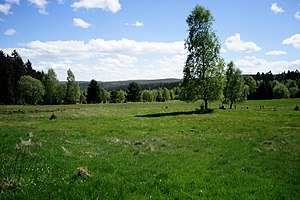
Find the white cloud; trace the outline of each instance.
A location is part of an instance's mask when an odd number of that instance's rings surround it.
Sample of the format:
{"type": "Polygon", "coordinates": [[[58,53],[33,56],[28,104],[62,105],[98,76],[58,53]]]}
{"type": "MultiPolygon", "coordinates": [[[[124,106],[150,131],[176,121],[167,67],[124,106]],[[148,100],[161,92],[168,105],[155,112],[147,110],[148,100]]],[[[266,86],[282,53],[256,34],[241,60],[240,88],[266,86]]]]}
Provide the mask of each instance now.
{"type": "Polygon", "coordinates": [[[16,32],[16,30],[14,29],[9,29],[5,31],[4,34],[4,35],[9,36],[11,36],[15,34],[16,32]]]}
{"type": "Polygon", "coordinates": [[[1,18],[0,17],[0,22],[5,22],[5,20],[1,18]]]}
{"type": "Polygon", "coordinates": [[[275,14],[282,13],[284,12],[283,8],[280,7],[276,4],[278,3],[272,3],[271,7],[270,8],[275,14]]]}
{"type": "Polygon", "coordinates": [[[72,7],[76,10],[81,8],[90,9],[98,8],[99,9],[103,9],[107,11],[110,11],[114,13],[118,12],[121,8],[121,6],[119,2],[119,0],[79,0],[79,1],[72,3],[71,6],[72,7]]]}
{"type": "Polygon", "coordinates": [[[139,68],[134,65],[138,62],[138,58],[131,56],[120,54],[116,54],[118,55],[111,55],[108,57],[103,58],[99,59],[98,63],[90,68],[96,73],[93,76],[91,73],[90,77],[96,76],[102,80],[119,80],[132,79],[135,77],[139,76],[139,68]]]}
{"type": "Polygon", "coordinates": [[[300,12],[298,10],[294,15],[294,17],[298,20],[300,20],[300,12]]]}
{"type": "Polygon", "coordinates": [[[90,24],[79,18],[73,18],[73,25],[76,26],[86,29],[91,27],[91,24],[90,24]]]}
{"type": "Polygon", "coordinates": [[[98,57],[103,55],[115,53],[115,54],[134,55],[134,54],[139,55],[157,54],[164,55],[172,55],[178,54],[183,55],[187,54],[184,48],[184,41],[171,42],[167,43],[161,42],[140,42],[133,40],[126,39],[124,38],[120,40],[104,40],[99,38],[97,39],[92,39],[86,42],[79,40],[57,41],[48,41],[44,42],[40,41],[33,41],[28,43],[20,44],[26,48],[18,48],[17,51],[23,56],[30,58],[63,58],[75,60],[98,57]]]}
{"type": "Polygon", "coordinates": [[[280,51],[276,50],[274,51],[270,51],[265,53],[265,55],[272,56],[276,56],[285,55],[288,53],[284,51],[280,51]]]}
{"type": "Polygon", "coordinates": [[[7,3],[20,5],[20,0],[5,0],[7,3]]]}
{"type": "Polygon", "coordinates": [[[226,53],[227,51],[225,48],[221,47],[220,52],[222,53],[226,53]]]}
{"type": "Polygon", "coordinates": [[[291,70],[295,70],[300,68],[300,60],[295,60],[290,62],[286,61],[268,61],[262,58],[258,58],[254,56],[247,56],[244,58],[240,59],[236,59],[234,62],[237,67],[242,70],[243,74],[255,74],[258,72],[267,72],[271,70],[273,74],[274,73],[280,73],[284,71],[291,70]]]}
{"type": "Polygon", "coordinates": [[[169,78],[182,78],[183,74],[183,68],[185,64],[186,59],[186,55],[176,55],[172,56],[163,56],[163,58],[158,59],[151,63],[150,65],[146,66],[146,69],[143,74],[142,77],[150,79],[169,78]]]}
{"type": "Polygon", "coordinates": [[[25,44],[22,44],[26,47],[25,56],[30,53],[31,58],[54,58],[56,57],[70,59],[81,59],[88,58],[92,57],[92,56],[94,52],[89,52],[92,50],[89,45],[82,41],[72,40],[68,40],[70,41],[49,41],[45,42],[37,41],[33,41],[29,43],[25,44]]]}
{"type": "Polygon", "coordinates": [[[239,33],[237,33],[233,36],[230,36],[230,37],[226,39],[225,44],[228,50],[234,51],[237,52],[244,52],[248,53],[252,52],[259,51],[262,49],[253,42],[245,42],[241,40],[241,37],[239,33]]]}
{"type": "MultiPolygon", "coordinates": [[[[37,69],[45,71],[51,67],[57,70],[58,78],[65,81],[66,75],[66,71],[69,67],[78,74],[77,80],[91,80],[92,78],[103,81],[116,80],[126,80],[139,78],[144,79],[165,78],[169,77],[182,78],[182,71],[186,57],[186,52],[184,48],[184,41],[170,42],[153,42],[129,40],[124,38],[120,40],[104,40],[99,38],[86,41],[75,40],[65,41],[48,41],[44,42],[38,41],[34,41],[24,44],[22,48],[15,48],[25,60],[29,58],[37,69]]],[[[4,52],[10,53],[14,49],[4,49],[4,52]]]]}
{"type": "Polygon", "coordinates": [[[287,45],[292,44],[294,48],[300,49],[300,34],[295,34],[289,38],[288,38],[284,40],[283,40],[282,44],[286,44],[287,45]]]}
{"type": "Polygon", "coordinates": [[[137,21],[133,23],[125,23],[126,26],[130,26],[141,27],[143,26],[143,23],[138,21],[137,21]]]}
{"type": "Polygon", "coordinates": [[[36,70],[42,70],[45,72],[47,72],[50,68],[54,69],[57,75],[57,78],[60,80],[66,80],[67,78],[67,70],[70,69],[71,69],[75,76],[76,80],[80,81],[81,80],[92,80],[85,74],[88,74],[90,67],[80,63],[74,63],[71,61],[67,59],[59,61],[54,62],[52,61],[41,61],[35,64],[34,65],[36,70]]]}
{"type": "Polygon", "coordinates": [[[47,0],[28,0],[29,3],[35,5],[39,10],[37,11],[41,14],[46,15],[50,14],[46,11],[46,7],[48,3],[47,0]]]}
{"type": "Polygon", "coordinates": [[[123,73],[123,70],[128,68],[132,68],[134,65],[138,60],[136,57],[134,57],[126,55],[121,54],[117,54],[117,55],[113,57],[114,56],[99,59],[99,66],[101,66],[107,68],[107,69],[115,71],[115,68],[121,69],[122,67],[122,70],[120,70],[120,73],[123,73]]]}
{"type": "Polygon", "coordinates": [[[3,4],[0,4],[0,13],[7,14],[5,15],[12,14],[11,10],[10,12],[11,6],[11,5],[7,3],[3,4]]]}
{"type": "Polygon", "coordinates": [[[182,70],[185,62],[186,56],[182,55],[162,56],[162,58],[151,60],[145,61],[148,63],[144,67],[140,65],[143,59],[138,58],[125,55],[116,55],[118,56],[104,58],[99,60],[99,63],[91,68],[90,68],[94,73],[88,80],[92,79],[92,77],[98,77],[102,80],[106,81],[119,80],[147,79],[172,78],[182,78],[182,70]]]}
{"type": "Polygon", "coordinates": [[[152,60],[148,60],[146,66],[140,66],[144,59],[140,57],[130,56],[122,54],[111,54],[101,58],[95,63],[87,65],[66,59],[64,60],[54,62],[52,61],[41,61],[34,65],[36,69],[41,70],[47,71],[49,68],[53,68],[56,72],[59,80],[66,80],[66,71],[70,68],[74,73],[76,77],[76,80],[85,80],[87,81],[93,79],[104,81],[128,80],[139,79],[148,79],[171,78],[182,78],[182,70],[185,62],[186,56],[184,55],[179,55],[163,56],[160,58],[152,60]]]}

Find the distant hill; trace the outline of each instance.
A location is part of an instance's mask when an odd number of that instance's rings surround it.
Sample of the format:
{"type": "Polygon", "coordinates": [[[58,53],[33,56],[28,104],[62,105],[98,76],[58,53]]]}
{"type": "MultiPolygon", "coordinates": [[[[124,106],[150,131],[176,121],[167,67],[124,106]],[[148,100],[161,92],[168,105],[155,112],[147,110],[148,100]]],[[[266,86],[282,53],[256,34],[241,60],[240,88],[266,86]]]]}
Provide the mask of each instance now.
{"type": "MultiPolygon", "coordinates": [[[[160,87],[165,87],[169,89],[171,89],[177,86],[181,80],[182,79],[177,79],[171,78],[173,79],[166,79],[146,80],[136,80],[120,81],[116,81],[104,82],[98,81],[99,85],[101,89],[103,88],[110,91],[117,90],[127,90],[128,85],[132,82],[136,82],[141,85],[141,88],[144,89],[157,89],[160,87]]],[[[86,91],[90,82],[91,81],[78,81],[81,90],[86,91]]],[[[66,84],[65,80],[60,83],[62,84],[66,84]]]]}

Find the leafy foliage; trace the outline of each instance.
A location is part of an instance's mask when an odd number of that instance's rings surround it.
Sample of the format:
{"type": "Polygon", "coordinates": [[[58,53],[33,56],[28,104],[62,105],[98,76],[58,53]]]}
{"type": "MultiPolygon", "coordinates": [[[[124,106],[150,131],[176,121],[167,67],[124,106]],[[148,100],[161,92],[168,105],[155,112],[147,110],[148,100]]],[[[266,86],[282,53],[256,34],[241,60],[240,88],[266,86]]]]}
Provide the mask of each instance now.
{"type": "Polygon", "coordinates": [[[102,89],[100,91],[100,102],[106,103],[110,101],[110,96],[111,98],[110,92],[106,91],[108,90],[102,89]]]}
{"type": "Polygon", "coordinates": [[[163,91],[162,95],[165,102],[166,101],[170,101],[171,97],[170,95],[170,91],[166,88],[164,88],[163,91]]]}
{"type": "Polygon", "coordinates": [[[273,89],[273,91],[274,97],[279,99],[284,98],[288,98],[290,94],[290,93],[288,89],[285,85],[281,83],[277,83],[277,84],[273,89]]]}
{"type": "Polygon", "coordinates": [[[152,102],[154,100],[153,93],[152,91],[147,90],[143,90],[141,94],[142,98],[143,101],[146,102],[152,102]]]}
{"type": "Polygon", "coordinates": [[[39,80],[42,80],[43,74],[43,72],[35,71],[32,67],[31,62],[28,60],[24,65],[24,63],[21,57],[17,52],[16,50],[13,51],[11,55],[5,55],[3,51],[1,49],[0,52],[0,104],[16,104],[20,103],[20,96],[18,88],[18,82],[22,76],[29,75],[39,80]]]}
{"type": "MultiPolygon", "coordinates": [[[[55,70],[49,69],[47,74],[34,70],[30,61],[24,62],[19,54],[14,50],[11,55],[5,55],[0,49],[0,104],[17,104],[34,102],[25,100],[18,83],[22,76],[29,76],[38,80],[42,81],[45,92],[42,100],[36,102],[42,104],[80,103],[91,102],[127,102],[126,97],[130,98],[124,90],[129,90],[129,81],[118,82],[97,82],[93,80],[90,82],[76,82],[75,77],[71,70],[68,70],[68,82],[59,82],[55,70]],[[78,87],[78,83],[84,86],[84,90],[80,91],[78,87]],[[101,86],[102,90],[98,90],[97,84],[101,86]],[[109,92],[104,89],[110,88],[109,92]],[[120,88],[125,88],[121,91],[120,88]]],[[[140,80],[136,82],[139,86],[141,95],[137,95],[136,101],[153,101],[162,102],[170,100],[179,100],[194,101],[207,98],[212,101],[222,97],[222,90],[224,83],[223,62],[219,57],[214,60],[213,65],[209,65],[209,69],[201,67],[207,65],[196,63],[204,57],[199,54],[207,51],[201,51],[201,44],[196,40],[192,43],[192,36],[196,35],[198,28],[209,27],[208,31],[212,31],[212,35],[215,35],[211,27],[212,20],[207,26],[203,25],[189,29],[195,31],[195,35],[189,35],[186,44],[186,48],[192,50],[184,68],[186,76],[181,84],[179,79],[144,80],[140,80]],[[192,48],[192,45],[200,45],[200,48],[192,48]],[[140,89],[144,89],[143,93],[140,89]]],[[[254,75],[244,75],[245,81],[243,96],[247,96],[247,99],[261,99],[284,98],[300,98],[300,74],[298,70],[273,75],[270,70],[267,74],[261,73],[254,75]],[[281,98],[278,87],[275,88],[278,83],[285,85],[288,90],[281,98]]],[[[205,22],[206,18],[214,19],[207,16],[208,11],[202,7],[196,6],[195,10],[204,11],[204,20],[200,23],[205,22]]],[[[195,11],[188,17],[187,22],[191,22],[201,15],[199,15],[189,18],[198,12],[195,11]]],[[[214,53],[208,49],[207,54],[209,57],[214,53]]],[[[205,32],[200,36],[205,38],[206,32],[205,32]]],[[[216,37],[214,41],[210,37],[210,42],[217,41],[216,37]]],[[[206,47],[213,46],[209,43],[206,47]]]]}
{"type": "Polygon", "coordinates": [[[57,104],[61,103],[62,99],[62,97],[60,94],[60,88],[59,81],[55,72],[53,69],[49,69],[47,74],[44,75],[43,80],[43,84],[45,89],[44,102],[46,104],[57,104]]]}
{"type": "Polygon", "coordinates": [[[45,92],[44,88],[41,81],[38,80],[27,75],[28,76],[22,76],[19,81],[18,84],[20,92],[21,100],[21,102],[27,104],[31,104],[35,105],[39,102],[42,101],[43,96],[45,92]]]}
{"type": "Polygon", "coordinates": [[[68,75],[67,80],[68,81],[66,87],[65,102],[69,104],[73,104],[77,102],[79,102],[81,93],[80,94],[80,89],[78,84],[75,80],[75,77],[70,68],[67,72],[68,75]]]}
{"type": "Polygon", "coordinates": [[[225,101],[226,100],[228,100],[230,103],[230,109],[232,109],[232,105],[238,101],[244,98],[244,81],[242,76],[241,75],[241,70],[235,67],[233,62],[231,62],[226,66],[228,67],[226,71],[226,84],[224,90],[225,101]]]}
{"type": "Polygon", "coordinates": [[[126,95],[125,91],[119,90],[121,91],[115,91],[115,90],[111,92],[110,95],[110,102],[113,103],[121,103],[125,101],[126,99],[126,95]]]}
{"type": "Polygon", "coordinates": [[[223,63],[219,56],[220,46],[218,39],[212,28],[212,26],[214,19],[209,10],[197,5],[188,17],[186,21],[188,25],[189,29],[188,28],[189,33],[185,43],[185,47],[188,51],[188,54],[185,66],[183,71],[184,75],[182,87],[182,96],[185,101],[195,101],[199,99],[203,99],[205,103],[205,109],[208,109],[208,100],[214,100],[219,98],[222,91],[222,83],[223,63]]]}

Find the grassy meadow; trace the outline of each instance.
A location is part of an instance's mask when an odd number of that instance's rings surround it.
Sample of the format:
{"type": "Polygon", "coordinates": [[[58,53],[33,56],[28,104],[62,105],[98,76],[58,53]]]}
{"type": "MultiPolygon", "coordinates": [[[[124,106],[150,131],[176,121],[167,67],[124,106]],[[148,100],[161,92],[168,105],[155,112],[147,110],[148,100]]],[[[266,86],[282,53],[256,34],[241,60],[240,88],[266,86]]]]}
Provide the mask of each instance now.
{"type": "Polygon", "coordinates": [[[236,109],[221,110],[219,102],[208,105],[215,111],[208,114],[196,114],[192,112],[202,102],[190,103],[183,102],[108,104],[84,105],[34,106],[0,106],[0,199],[168,199],[300,199],[300,111],[293,111],[296,105],[300,106],[300,99],[286,99],[282,100],[249,101],[238,105],[236,109]],[[54,113],[57,118],[50,120],[50,116],[54,113]]]}

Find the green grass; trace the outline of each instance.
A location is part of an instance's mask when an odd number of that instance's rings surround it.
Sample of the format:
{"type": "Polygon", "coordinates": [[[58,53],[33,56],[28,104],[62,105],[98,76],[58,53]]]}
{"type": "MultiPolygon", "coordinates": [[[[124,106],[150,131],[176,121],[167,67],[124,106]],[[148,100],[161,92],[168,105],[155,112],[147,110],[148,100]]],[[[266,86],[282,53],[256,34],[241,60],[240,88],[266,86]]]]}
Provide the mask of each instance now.
{"type": "Polygon", "coordinates": [[[237,105],[237,109],[220,111],[218,103],[210,104],[216,110],[208,114],[196,114],[192,112],[200,103],[187,104],[183,102],[149,103],[43,106],[0,106],[0,199],[152,199],[300,199],[300,111],[293,111],[293,107],[300,104],[300,99],[286,99],[284,100],[250,101],[237,105]],[[90,176],[77,176],[77,170],[80,166],[86,168],[90,176]],[[21,145],[20,140],[28,141],[28,131],[33,133],[30,145],[21,145]],[[52,109],[57,118],[49,121],[52,109]]]}

